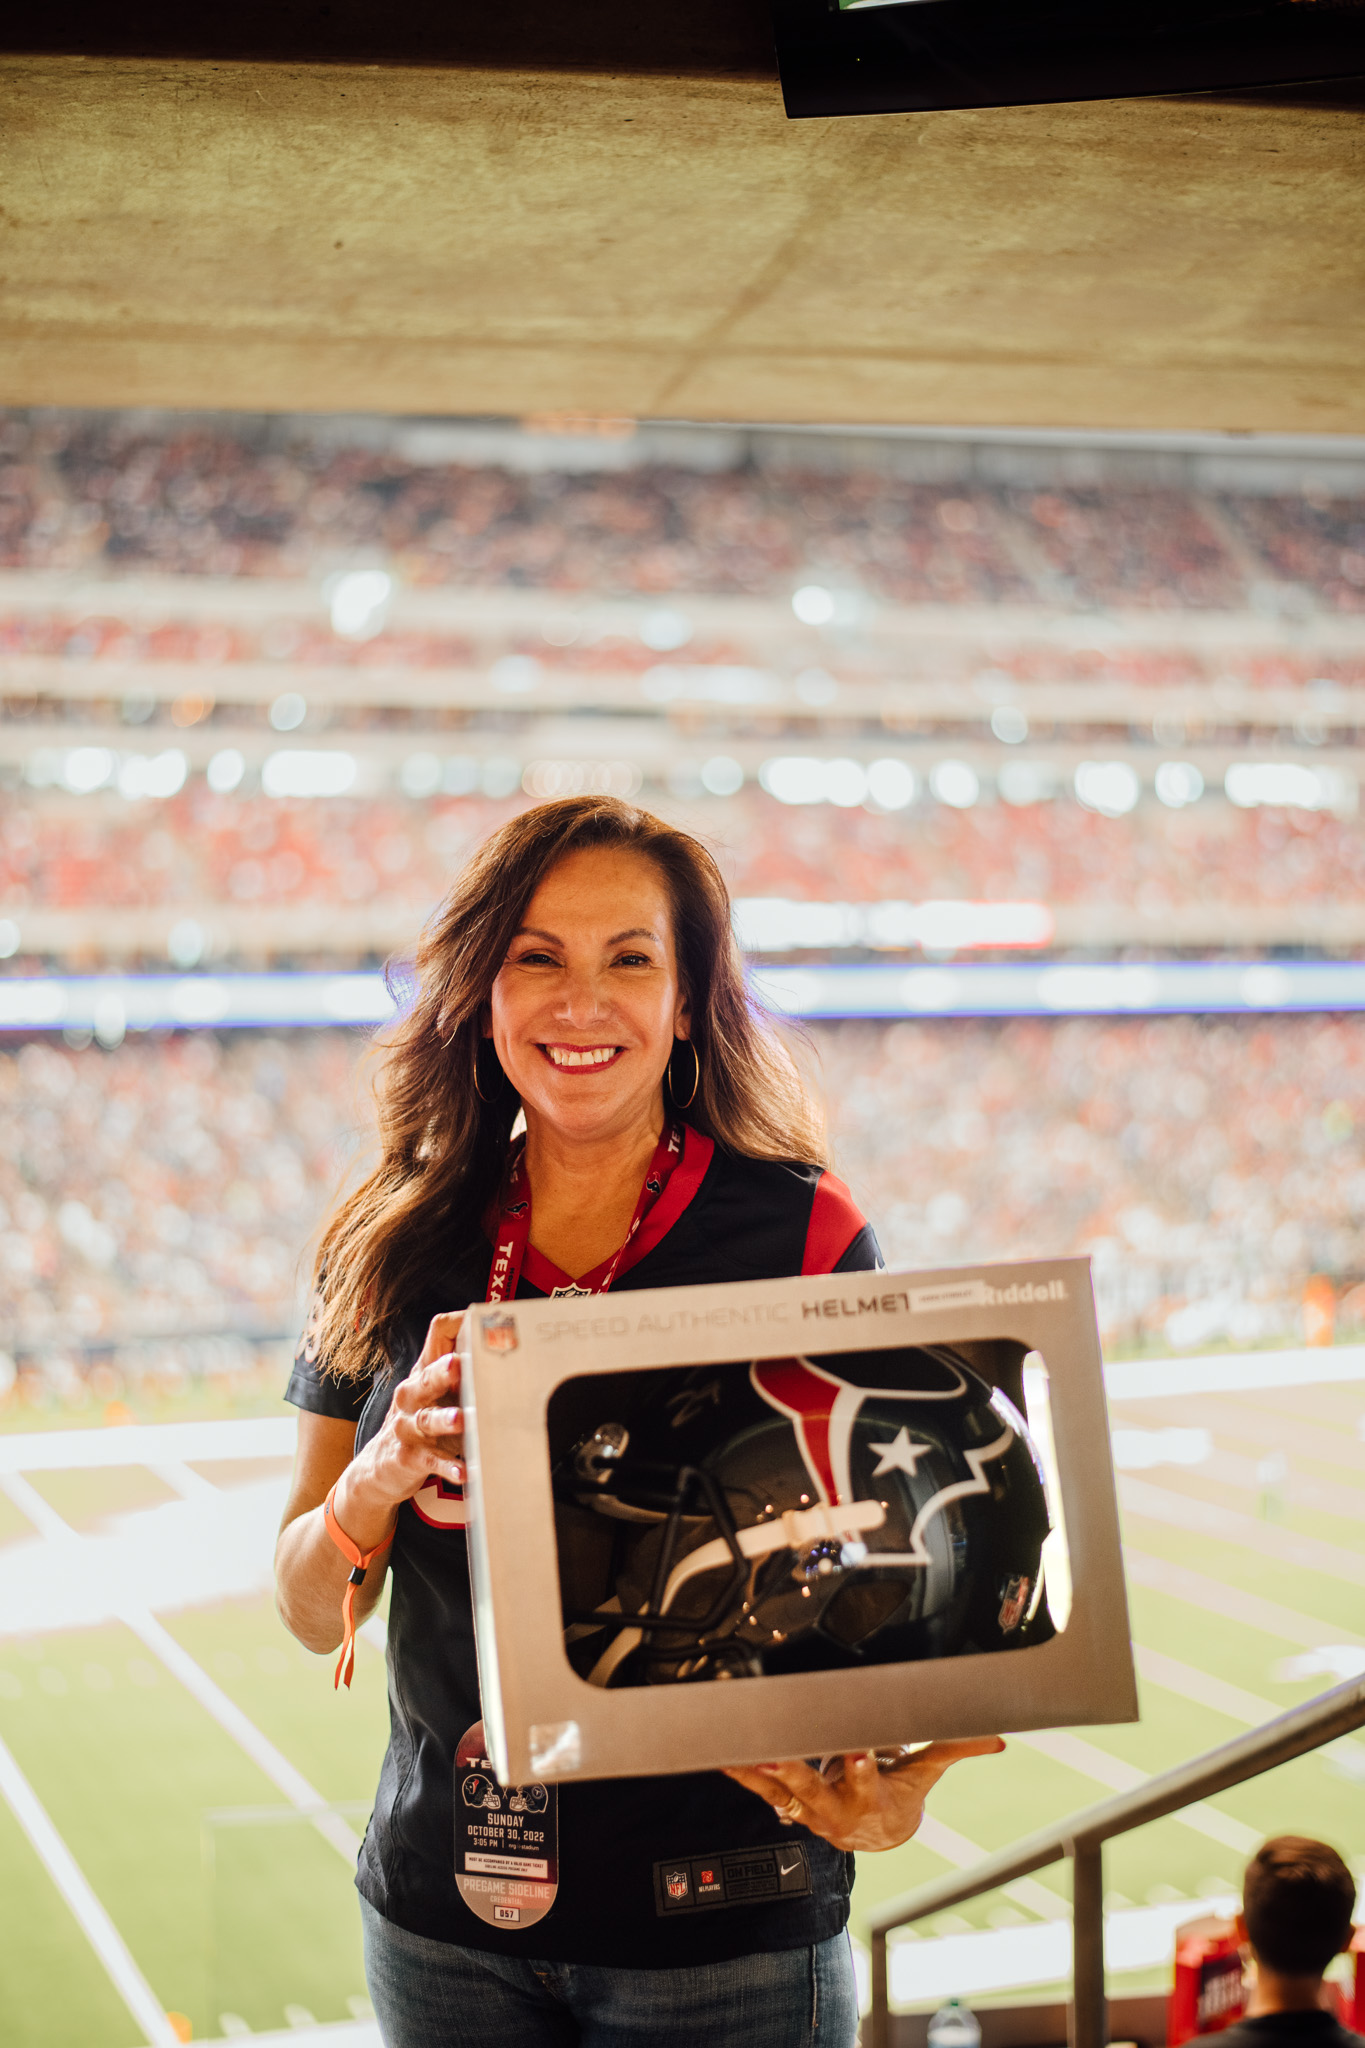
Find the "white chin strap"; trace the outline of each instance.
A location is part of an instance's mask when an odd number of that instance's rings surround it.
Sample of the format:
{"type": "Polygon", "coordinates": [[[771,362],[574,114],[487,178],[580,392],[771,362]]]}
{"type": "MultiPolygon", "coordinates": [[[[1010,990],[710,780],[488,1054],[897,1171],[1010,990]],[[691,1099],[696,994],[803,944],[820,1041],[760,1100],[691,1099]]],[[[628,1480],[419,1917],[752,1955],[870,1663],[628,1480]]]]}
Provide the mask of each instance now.
{"type": "MultiPolygon", "coordinates": [[[[842,1505],[818,1503],[807,1509],[789,1510],[773,1520],[737,1532],[738,1546],[745,1557],[755,1561],[787,1547],[796,1552],[819,1540],[859,1536],[884,1526],[885,1508],[880,1501],[866,1500],[842,1505]]],[[[731,1563],[732,1551],[725,1539],[718,1537],[698,1547],[675,1566],[667,1581],[660,1611],[666,1615],[681,1588],[693,1578],[731,1563]]],[[[615,1671],[644,1638],[642,1630],[622,1628],[589,1674],[587,1682],[604,1688],[615,1671]]]]}

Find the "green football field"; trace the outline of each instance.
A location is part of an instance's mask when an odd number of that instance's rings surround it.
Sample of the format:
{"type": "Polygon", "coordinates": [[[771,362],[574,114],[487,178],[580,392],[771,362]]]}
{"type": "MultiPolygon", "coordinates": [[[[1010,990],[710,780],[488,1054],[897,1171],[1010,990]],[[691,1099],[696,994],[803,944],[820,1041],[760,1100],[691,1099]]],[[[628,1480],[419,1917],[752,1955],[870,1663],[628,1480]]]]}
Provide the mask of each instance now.
{"type": "MultiPolygon", "coordinates": [[[[245,2036],[367,2016],[346,1830],[361,1830],[386,1738],[381,1651],[362,1640],[353,1692],[335,1695],[328,1661],[309,1657],[285,1633],[264,1590],[159,1608],[151,1621],[98,1619],[0,1634],[0,1737],[11,1764],[0,1806],[0,2037],[8,2048],[131,2048],[145,2038],[128,2000],[129,1969],[91,1944],[101,1924],[181,2038],[245,2036]],[[291,1766],[329,1813],[302,1817],[279,1789],[291,1766]],[[47,1863],[32,1844],[34,1802],[50,1830],[47,1863]]],[[[897,1853],[861,1859],[854,1926],[873,1904],[1238,1732],[1348,1675],[1354,1650],[1365,1667],[1365,1381],[1114,1404],[1130,1468],[1121,1475],[1133,1630],[1141,1679],[1141,1723],[1015,1739],[1004,1756],[959,1767],[937,1789],[924,1836],[897,1853]]],[[[1110,1847],[1106,1873],[1112,1911],[1234,1891],[1247,1850],[1267,1832],[1322,1834],[1365,1871],[1365,1738],[1357,1738],[1224,1795],[1199,1814],[1154,1825],[1110,1847]]],[[[141,1465],[34,1472],[0,1490],[0,1543],[16,1584],[51,1566],[81,1580],[110,1567],[102,1539],[145,1526],[179,1497],[186,1515],[212,1516],[215,1493],[280,1484],[279,1462],[200,1463],[185,1481],[141,1465]]],[[[1065,1873],[1040,1872],[1032,1895],[986,1898],[920,1930],[918,1941],[1064,1916],[1065,1873]]],[[[1112,1977],[1112,1991],[1156,1987],[1161,1972],[1112,1977]]],[[[897,1982],[914,1998],[914,1958],[905,1956],[897,1982]]]]}

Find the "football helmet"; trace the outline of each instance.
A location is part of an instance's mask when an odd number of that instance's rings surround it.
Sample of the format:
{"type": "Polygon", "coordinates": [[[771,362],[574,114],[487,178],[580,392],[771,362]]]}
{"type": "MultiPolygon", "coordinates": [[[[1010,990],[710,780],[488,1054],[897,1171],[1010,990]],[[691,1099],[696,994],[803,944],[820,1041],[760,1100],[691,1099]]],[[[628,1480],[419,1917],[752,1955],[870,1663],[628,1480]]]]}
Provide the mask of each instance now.
{"type": "Polygon", "coordinates": [[[1042,1583],[1041,1549],[1049,1528],[1042,1464],[1024,1419],[1010,1398],[949,1347],[921,1346],[585,1379],[567,1383],[551,1404],[552,1437],[565,1446],[553,1472],[566,1648],[576,1671],[599,1687],[684,1682],[921,1659],[1022,1647],[1053,1635],[1042,1583]]]}

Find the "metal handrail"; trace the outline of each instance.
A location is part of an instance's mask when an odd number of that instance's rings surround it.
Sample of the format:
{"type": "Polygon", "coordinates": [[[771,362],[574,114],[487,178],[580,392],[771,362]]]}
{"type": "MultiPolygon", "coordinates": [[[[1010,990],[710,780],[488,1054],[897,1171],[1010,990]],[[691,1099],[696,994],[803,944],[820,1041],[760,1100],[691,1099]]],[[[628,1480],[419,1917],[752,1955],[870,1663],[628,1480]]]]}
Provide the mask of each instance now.
{"type": "Polygon", "coordinates": [[[1077,1811],[1053,1827],[1036,1832],[957,1875],[932,1882],[885,1904],[870,1917],[872,1996],[868,2048],[890,2048],[888,1935],[891,1931],[1027,1875],[1066,1856],[1073,1865],[1073,1980],[1069,2016],[1069,2048],[1104,2048],[1107,2040],[1103,1924],[1103,1844],[1108,1840],[1263,1773],[1365,1724],[1365,1678],[1338,1686],[1234,1740],[1155,1777],[1131,1791],[1077,1811]]]}

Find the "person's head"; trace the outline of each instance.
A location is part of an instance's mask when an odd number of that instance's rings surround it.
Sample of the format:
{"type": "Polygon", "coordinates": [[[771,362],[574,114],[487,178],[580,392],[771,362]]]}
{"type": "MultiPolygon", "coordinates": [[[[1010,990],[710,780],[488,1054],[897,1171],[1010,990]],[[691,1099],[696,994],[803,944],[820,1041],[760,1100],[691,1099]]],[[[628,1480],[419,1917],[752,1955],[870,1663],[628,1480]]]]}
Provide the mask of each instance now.
{"type": "Polygon", "coordinates": [[[1320,1978],[1330,1961],[1350,1942],[1356,1889],[1350,1870],[1336,1850],[1318,1840],[1283,1835],[1265,1842],[1248,1864],[1244,1877],[1243,1907],[1238,1926],[1260,1965],[1284,1978],[1320,1978]]]}
{"type": "Polygon", "coordinates": [[[566,1137],[583,1140],[634,1133],[657,1117],[665,1075],[678,1049],[676,1099],[687,1101],[695,1078],[700,1093],[700,1053],[690,1043],[691,1007],[680,978],[673,898],[663,868],[635,846],[589,845],[562,856],[538,881],[493,981],[481,1026],[481,1086],[512,1086],[529,1124],[544,1122],[566,1137]]]}
{"type": "Polygon", "coordinates": [[[720,1145],[741,1155],[824,1163],[822,1124],[786,1051],[747,995],[724,878],[701,842],[635,806],[606,798],[578,798],[532,807],[498,829],[471,857],[416,948],[411,1002],[382,1040],[376,1086],[381,1157],[375,1171],[337,1208],[324,1230],[319,1259],[327,1274],[320,1348],[335,1370],[359,1372],[449,1256],[472,1238],[502,1176],[510,1130],[520,1106],[570,1141],[597,1141],[637,1128],[642,1114],[672,1106],[720,1145]]]}

